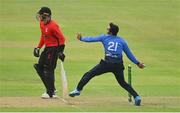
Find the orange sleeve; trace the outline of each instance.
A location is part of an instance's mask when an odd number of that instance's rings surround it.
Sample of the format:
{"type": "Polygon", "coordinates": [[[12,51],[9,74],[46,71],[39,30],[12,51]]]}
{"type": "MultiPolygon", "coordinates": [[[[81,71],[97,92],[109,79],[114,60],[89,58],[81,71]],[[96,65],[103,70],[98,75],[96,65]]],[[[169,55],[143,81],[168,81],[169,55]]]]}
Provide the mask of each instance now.
{"type": "Polygon", "coordinates": [[[42,48],[42,47],[44,44],[44,39],[41,34],[40,40],[38,46],[38,48],[42,48]]]}
{"type": "Polygon", "coordinates": [[[44,40],[42,30],[42,26],[43,22],[40,22],[41,35],[39,43],[37,47],[39,48],[43,48],[42,47],[44,44],[44,40]]]}
{"type": "Polygon", "coordinates": [[[59,43],[59,45],[64,45],[65,43],[65,38],[58,25],[54,25],[56,26],[52,28],[54,28],[54,36],[58,39],[59,43]]]}

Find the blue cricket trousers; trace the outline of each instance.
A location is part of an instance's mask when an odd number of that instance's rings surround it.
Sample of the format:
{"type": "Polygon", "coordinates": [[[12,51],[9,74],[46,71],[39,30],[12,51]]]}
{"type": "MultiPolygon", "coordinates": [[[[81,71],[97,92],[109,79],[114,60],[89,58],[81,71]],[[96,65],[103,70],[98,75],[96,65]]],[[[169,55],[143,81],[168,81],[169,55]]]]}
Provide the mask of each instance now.
{"type": "Polygon", "coordinates": [[[138,95],[134,89],[125,81],[124,76],[124,67],[123,63],[112,63],[102,60],[101,60],[99,64],[98,64],[93,68],[84,74],[80,81],[79,82],[77,88],[77,90],[81,91],[83,88],[93,77],[98,76],[105,73],[110,72],[114,74],[116,79],[120,86],[124,88],[127,91],[135,98],[137,95],[138,97],[138,95]]]}

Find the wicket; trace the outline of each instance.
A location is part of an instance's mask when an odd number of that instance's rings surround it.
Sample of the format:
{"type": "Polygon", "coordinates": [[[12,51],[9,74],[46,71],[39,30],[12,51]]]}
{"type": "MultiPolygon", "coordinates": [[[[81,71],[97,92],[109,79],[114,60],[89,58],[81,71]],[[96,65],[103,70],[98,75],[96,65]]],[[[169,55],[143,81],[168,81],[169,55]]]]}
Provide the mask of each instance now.
{"type": "MultiPolygon", "coordinates": [[[[132,83],[131,78],[132,80],[131,75],[131,68],[132,70],[130,63],[128,66],[128,82],[131,87],[132,85],[132,84],[131,81],[132,83]]],[[[131,102],[132,102],[132,96],[129,92],[128,94],[128,101],[131,102]]]]}

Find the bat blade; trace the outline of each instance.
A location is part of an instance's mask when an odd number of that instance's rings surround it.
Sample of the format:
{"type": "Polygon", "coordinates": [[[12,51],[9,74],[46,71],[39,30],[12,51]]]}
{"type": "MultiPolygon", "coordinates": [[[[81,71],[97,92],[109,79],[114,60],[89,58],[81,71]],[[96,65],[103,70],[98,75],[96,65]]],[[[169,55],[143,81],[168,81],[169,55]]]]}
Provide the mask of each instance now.
{"type": "Polygon", "coordinates": [[[62,85],[62,89],[63,93],[62,91],[63,95],[62,94],[63,98],[67,98],[68,96],[68,88],[67,79],[65,71],[63,62],[61,62],[61,77],[62,85]]]}

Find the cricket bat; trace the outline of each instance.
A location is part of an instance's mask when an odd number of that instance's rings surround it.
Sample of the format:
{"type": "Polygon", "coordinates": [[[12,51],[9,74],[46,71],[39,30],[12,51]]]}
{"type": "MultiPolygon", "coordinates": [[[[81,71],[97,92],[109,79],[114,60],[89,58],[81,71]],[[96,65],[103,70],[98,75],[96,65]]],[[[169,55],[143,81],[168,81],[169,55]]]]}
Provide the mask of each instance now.
{"type": "Polygon", "coordinates": [[[64,69],[64,65],[62,61],[61,62],[61,74],[62,88],[62,92],[63,90],[62,94],[64,95],[62,95],[64,99],[68,97],[68,87],[66,74],[64,69]]]}

